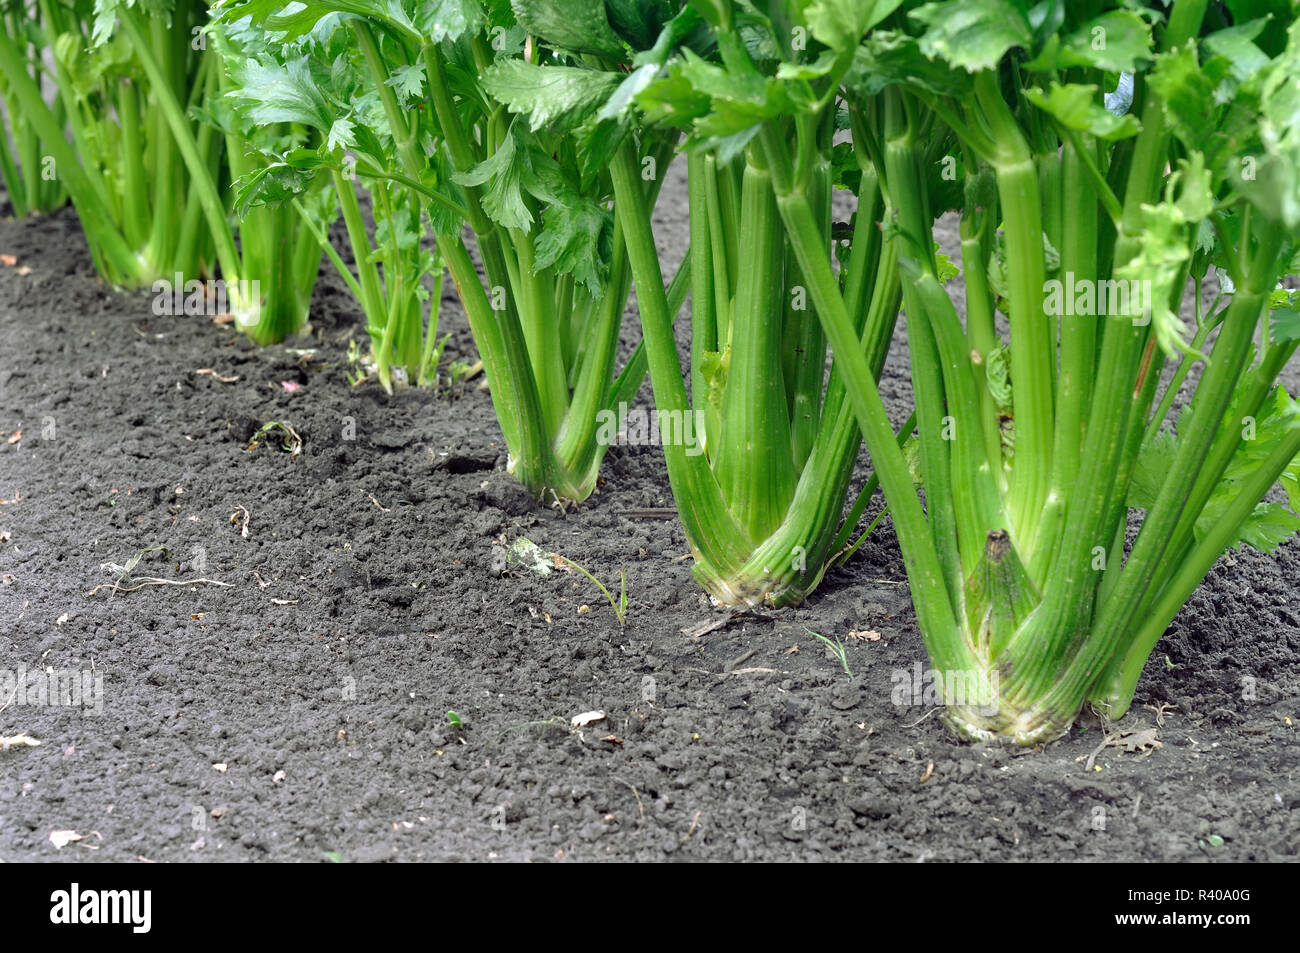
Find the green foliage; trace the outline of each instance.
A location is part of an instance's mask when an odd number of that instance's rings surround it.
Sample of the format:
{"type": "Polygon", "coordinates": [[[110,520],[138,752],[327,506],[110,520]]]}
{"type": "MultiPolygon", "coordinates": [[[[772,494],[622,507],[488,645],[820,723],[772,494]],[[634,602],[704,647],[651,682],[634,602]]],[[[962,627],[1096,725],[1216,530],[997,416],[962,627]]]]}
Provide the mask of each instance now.
{"type": "Polygon", "coordinates": [[[911,18],[927,28],[920,38],[919,51],[930,59],[941,59],[955,67],[972,72],[992,68],[1012,49],[1030,45],[1031,33],[1024,15],[1009,0],[955,0],[955,2],[930,3],[910,12],[911,18]]]}
{"type": "Polygon", "coordinates": [[[1051,35],[1040,52],[1026,67],[1035,70],[1060,70],[1082,67],[1115,73],[1132,72],[1151,59],[1153,43],[1150,25],[1132,10],[1113,10],[1092,19],[1064,36],[1051,35]]]}
{"type": "Polygon", "coordinates": [[[455,182],[463,186],[486,186],[482,198],[483,208],[492,220],[506,228],[527,230],[534,220],[523,195],[523,181],[527,170],[525,152],[518,148],[518,138],[511,133],[502,139],[493,153],[473,168],[452,176],[455,182]]]}
{"type": "MultiPolygon", "coordinates": [[[[1241,491],[1243,485],[1300,424],[1300,417],[1295,404],[1281,387],[1274,389],[1257,416],[1242,424],[1226,419],[1224,429],[1235,426],[1242,431],[1243,439],[1195,522],[1194,538],[1200,542],[1222,523],[1229,508],[1241,491]]],[[[1300,530],[1300,481],[1300,456],[1279,477],[1279,485],[1287,491],[1289,507],[1278,503],[1262,502],[1256,505],[1246,520],[1238,526],[1223,548],[1241,549],[1245,544],[1263,553],[1272,553],[1277,546],[1300,530]]],[[[1144,446],[1138,458],[1129,492],[1128,505],[1147,510],[1154,504],[1170,468],[1176,464],[1179,442],[1176,430],[1163,430],[1144,446]]],[[[1185,425],[1191,419],[1188,407],[1181,412],[1180,421],[1185,425]]]]}
{"type": "Polygon", "coordinates": [[[1025,96],[1031,103],[1048,113],[1067,130],[1082,132],[1103,140],[1116,140],[1137,135],[1141,128],[1137,118],[1131,115],[1117,116],[1106,110],[1098,100],[1098,89],[1095,85],[1061,84],[1053,82],[1047,93],[1037,88],[1026,89],[1025,96]]]}
{"type": "Polygon", "coordinates": [[[513,113],[527,116],[531,127],[535,131],[547,127],[554,132],[568,132],[578,126],[604,105],[619,82],[613,74],[560,65],[542,66],[514,58],[499,60],[484,73],[481,79],[484,90],[513,113]]]}
{"type": "MultiPolygon", "coordinates": [[[[603,0],[510,0],[518,23],[531,34],[543,37],[555,46],[579,53],[590,53],[620,58],[624,51],[624,45],[610,25],[603,0]]],[[[620,7],[626,23],[627,15],[636,9],[623,3],[620,7]]]]}

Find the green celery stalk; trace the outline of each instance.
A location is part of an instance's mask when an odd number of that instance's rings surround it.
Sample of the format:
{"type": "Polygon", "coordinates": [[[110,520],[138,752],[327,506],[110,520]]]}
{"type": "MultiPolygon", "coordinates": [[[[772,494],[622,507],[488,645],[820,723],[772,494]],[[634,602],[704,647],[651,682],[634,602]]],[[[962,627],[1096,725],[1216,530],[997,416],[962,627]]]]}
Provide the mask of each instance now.
{"type": "Polygon", "coordinates": [[[769,173],[749,161],[744,171],[738,249],[747,266],[737,285],[732,324],[731,358],[714,472],[738,522],[753,540],[768,536],[780,524],[794,493],[793,453],[782,369],[783,269],[783,238],[769,173]]]}

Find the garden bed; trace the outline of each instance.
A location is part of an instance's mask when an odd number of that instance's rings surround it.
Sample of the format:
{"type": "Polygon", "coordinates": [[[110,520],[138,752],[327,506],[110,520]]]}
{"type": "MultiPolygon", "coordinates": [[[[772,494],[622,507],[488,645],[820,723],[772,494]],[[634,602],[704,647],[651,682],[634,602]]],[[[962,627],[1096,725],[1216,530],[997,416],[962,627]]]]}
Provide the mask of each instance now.
{"type": "MultiPolygon", "coordinates": [[[[102,715],[67,706],[12,705],[0,715],[0,735],[28,734],[42,744],[0,752],[0,860],[228,861],[539,860],[1294,860],[1300,839],[1300,614],[1294,601],[1300,546],[1290,540],[1273,556],[1229,554],[1181,613],[1149,664],[1133,708],[1107,746],[1096,719],[1042,749],[1016,750],[958,742],[932,705],[895,705],[900,679],[927,663],[889,523],[799,609],[736,615],[709,606],[692,578],[659,447],[617,447],[607,456],[598,493],[569,513],[537,506],[509,476],[489,399],[473,382],[450,393],[349,386],[346,342],[365,338],[352,300],[333,272],[323,271],[312,309],[312,337],[261,350],[206,317],[155,317],[150,293],[118,294],[96,278],[75,218],[67,209],[50,219],[0,223],[0,251],[17,262],[0,270],[0,667],[102,673],[102,715]],[[614,590],[627,570],[627,626],[581,572],[500,570],[506,547],[523,537],[577,562],[614,590]],[[101,568],[154,546],[135,575],[225,582],[87,593],[114,579],[101,568]],[[297,457],[280,450],[278,435],[249,452],[250,439],[268,421],[288,423],[303,441],[297,457]],[[852,678],[811,631],[842,641],[852,678]],[[82,839],[56,849],[54,831],[76,831],[82,839]],[[606,717],[575,729],[571,719],[596,710],[606,717]]],[[[666,187],[657,227],[664,258],[681,257],[686,227],[680,175],[666,187]]],[[[896,346],[880,387],[897,425],[911,406],[905,352],[896,346]]],[[[449,286],[442,304],[448,359],[475,355],[463,314],[449,286]]]]}

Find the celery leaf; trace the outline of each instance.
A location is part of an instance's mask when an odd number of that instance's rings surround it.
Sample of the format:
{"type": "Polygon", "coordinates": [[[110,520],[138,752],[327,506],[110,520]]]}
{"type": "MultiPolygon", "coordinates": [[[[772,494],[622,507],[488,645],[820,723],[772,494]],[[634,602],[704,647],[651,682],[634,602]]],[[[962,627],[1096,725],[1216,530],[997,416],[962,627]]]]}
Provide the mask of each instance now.
{"type": "Polygon", "coordinates": [[[1077,132],[1085,132],[1102,140],[1115,140],[1135,136],[1141,128],[1137,118],[1131,115],[1117,116],[1108,111],[1098,100],[1098,87],[1094,85],[1060,84],[1053,81],[1047,93],[1037,87],[1025,90],[1026,98],[1037,107],[1048,113],[1065,128],[1077,132]]]}
{"type": "Polygon", "coordinates": [[[953,0],[953,2],[929,3],[911,12],[910,17],[928,28],[920,38],[920,51],[931,59],[941,59],[955,67],[972,72],[995,68],[1009,50],[1028,45],[1032,39],[1030,28],[1023,14],[1008,0],[953,0]]]}
{"type": "Polygon", "coordinates": [[[603,105],[621,81],[617,74],[559,65],[540,66],[520,59],[502,59],[487,69],[481,77],[482,87],[512,113],[526,116],[533,131],[546,127],[557,132],[570,131],[583,122],[603,105]]]}
{"type": "Polygon", "coordinates": [[[612,29],[602,0],[512,0],[512,7],[519,24],[532,34],[555,46],[576,52],[591,53],[621,58],[624,53],[624,44],[612,29]]]}
{"type": "Polygon", "coordinates": [[[523,158],[516,146],[515,135],[506,136],[495,153],[471,169],[454,175],[453,180],[459,185],[471,187],[486,186],[482,199],[484,211],[496,222],[504,227],[527,230],[534,220],[525,202],[521,188],[521,180],[523,173],[523,158]]]}

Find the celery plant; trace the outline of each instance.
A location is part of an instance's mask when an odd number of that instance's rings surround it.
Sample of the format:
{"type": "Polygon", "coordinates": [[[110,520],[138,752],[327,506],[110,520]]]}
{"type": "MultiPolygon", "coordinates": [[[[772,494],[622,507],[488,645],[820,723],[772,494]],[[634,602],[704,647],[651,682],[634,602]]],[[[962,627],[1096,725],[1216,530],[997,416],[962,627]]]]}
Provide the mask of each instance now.
{"type": "Polygon", "coordinates": [[[271,42],[267,34],[250,28],[248,19],[230,17],[220,30],[221,49],[233,80],[227,96],[241,116],[262,128],[296,124],[315,133],[310,147],[282,137],[259,135],[260,162],[235,182],[237,209],[276,209],[298,215],[349,286],[365,314],[378,381],[391,394],[394,369],[414,384],[433,384],[445,338],[438,339],[438,308],[443,263],[424,241],[424,204],[438,193],[389,170],[384,158],[393,147],[387,118],[372,94],[366,109],[368,69],[347,25],[336,21],[291,43],[271,42]],[[332,247],[318,202],[311,199],[323,190],[333,198],[345,224],[354,265],[347,265],[332,247]],[[368,230],[357,190],[359,183],[369,196],[375,227],[368,230]]]}
{"type": "MultiPolygon", "coordinates": [[[[783,222],[845,380],[896,524],[923,635],[934,666],[984,690],[977,698],[948,699],[952,725],[971,737],[1009,736],[1026,745],[1056,736],[1089,701],[1117,717],[1129,707],[1144,662],[1164,629],[1222,552],[1239,541],[1270,549],[1300,525],[1292,511],[1259,501],[1279,478],[1294,493],[1300,430],[1296,406],[1274,386],[1278,372],[1296,349],[1296,313],[1271,310],[1279,277],[1293,268],[1300,222],[1300,139],[1294,78],[1300,65],[1300,29],[1292,13],[1273,26],[1233,19],[1234,5],[1208,12],[1206,0],[1175,0],[1167,15],[1104,2],[1028,5],[1002,0],[968,0],[939,4],[814,2],[772,4],[788,24],[804,25],[821,44],[811,65],[787,68],[746,104],[780,115],[808,116],[810,102],[797,85],[810,73],[846,83],[844,95],[868,97],[883,120],[871,146],[898,214],[889,231],[902,268],[925,495],[924,510],[889,426],[849,309],[825,255],[816,211],[801,185],[815,136],[804,122],[791,149],[778,119],[755,116],[783,222]],[[931,195],[914,146],[937,115],[954,132],[966,188],[962,230],[967,302],[964,327],[941,284],[931,236],[931,195]],[[1190,344],[1176,313],[1191,277],[1198,287],[1211,262],[1230,277],[1227,307],[1203,316],[1190,344]],[[1161,429],[1174,397],[1152,408],[1166,360],[1205,363],[1174,429],[1161,429]],[[1101,104],[1122,71],[1136,76],[1133,114],[1116,117],[1101,104]],[[1130,510],[1145,511],[1131,550],[1124,545],[1130,510]],[[1120,300],[1119,284],[1137,281],[1145,300],[1120,300]],[[996,310],[1009,320],[1009,344],[997,338],[996,310]],[[888,17],[863,37],[881,11],[888,17]]],[[[731,3],[707,2],[719,31],[730,27],[731,3]]],[[[753,63],[738,55],[727,73],[732,83],[747,76],[753,63]]],[[[715,123],[736,114],[713,97],[715,123]]]]}
{"type": "Polygon", "coordinates": [[[187,1],[138,3],[134,0],[76,0],[69,4],[40,0],[40,11],[52,49],[59,100],[53,107],[43,101],[36,79],[26,70],[21,46],[6,35],[0,38],[0,71],[18,110],[47,150],[79,214],[97,268],[106,280],[125,287],[158,286],[180,276],[185,283],[213,272],[218,265],[239,324],[260,345],[280,340],[303,324],[320,260],[319,245],[290,210],[253,210],[237,241],[224,192],[230,178],[251,174],[257,153],[251,139],[269,136],[293,138],[299,131],[254,126],[214,105],[230,82],[220,58],[208,51],[206,5],[187,1]],[[63,139],[64,117],[73,142],[63,139]]]}
{"type": "MultiPolygon", "coordinates": [[[[63,204],[67,196],[38,133],[26,116],[16,92],[0,72],[0,102],[3,106],[4,119],[0,121],[0,183],[6,190],[16,217],[23,218],[31,214],[47,214],[63,204]]],[[[43,57],[50,46],[47,25],[42,19],[39,5],[33,0],[8,0],[0,4],[0,19],[8,36],[13,38],[25,72],[32,77],[38,87],[49,73],[43,57]]],[[[61,101],[54,104],[54,128],[63,128],[64,120],[61,101]]]]}
{"type": "MultiPolygon", "coordinates": [[[[779,15],[714,4],[697,4],[679,14],[686,24],[712,28],[707,40],[680,28],[687,41],[661,75],[637,96],[648,123],[687,129],[692,264],[690,400],[684,385],[645,211],[634,190],[633,145],[627,142],[613,165],[620,224],[628,236],[658,412],[695,413],[704,420],[705,454],[692,454],[689,447],[665,446],[669,477],[695,561],[695,578],[721,603],[784,605],[799,602],[818,584],[827,568],[852,550],[855,525],[875,484],[873,480],[845,520],[845,496],[861,442],[839,357],[826,377],[827,344],[809,290],[810,274],[782,220],[780,205],[784,190],[795,189],[808,206],[811,225],[805,249],[826,269],[840,262],[835,292],[849,312],[855,351],[873,378],[881,372],[897,315],[900,290],[897,253],[882,240],[880,223],[895,216],[881,187],[880,169],[868,143],[880,118],[862,100],[842,101],[836,82],[787,53],[790,22],[779,15]],[[833,184],[855,190],[858,210],[848,234],[833,239],[831,198],[833,184]],[[762,133],[799,144],[797,182],[782,181],[762,133]],[[852,142],[834,148],[837,111],[852,130],[852,142]],[[775,77],[799,75],[789,88],[775,77]]],[[[920,165],[937,140],[918,136],[911,158],[920,165]]],[[[855,40],[831,55],[848,65],[855,40]]]]}
{"type": "MultiPolygon", "coordinates": [[[[259,346],[280,341],[303,326],[322,256],[314,234],[289,208],[256,208],[245,212],[237,244],[236,231],[222,189],[227,174],[237,179],[255,174],[260,163],[257,141],[271,136],[289,144],[300,144],[311,134],[289,122],[268,124],[220,109],[221,96],[230,92],[232,83],[223,58],[212,51],[200,59],[205,68],[190,101],[190,107],[208,106],[197,128],[167,77],[172,72],[167,61],[156,54],[150,35],[175,36],[187,4],[156,3],[151,19],[127,0],[97,0],[98,24],[109,24],[113,14],[150,84],[153,102],[190,179],[182,236],[188,235],[191,221],[203,217],[239,327],[259,346]],[[213,155],[220,153],[224,144],[225,174],[213,155]]],[[[206,30],[192,28],[185,42],[206,51],[206,30]]],[[[239,40],[217,33],[213,39],[228,46],[239,40]]]]}
{"type": "MultiPolygon", "coordinates": [[[[113,4],[83,0],[70,3],[39,0],[41,36],[48,44],[58,98],[53,105],[45,103],[39,83],[41,73],[29,71],[26,52],[30,31],[0,34],[0,66],[11,116],[19,115],[49,157],[50,165],[78,211],[96,267],[106,280],[127,287],[143,286],[178,273],[199,275],[207,241],[198,204],[191,202],[191,185],[161,101],[166,98],[181,104],[195,104],[207,79],[207,59],[191,49],[191,29],[205,18],[201,5],[183,2],[171,15],[130,10],[138,34],[131,38],[113,34],[113,4]],[[144,65],[146,59],[155,67],[151,73],[144,65]]],[[[217,146],[209,137],[200,141],[205,161],[213,160],[217,146]]],[[[180,120],[192,127],[179,105],[180,120]]]]}
{"type": "MultiPolygon", "coordinates": [[[[616,81],[598,60],[616,61],[660,32],[658,4],[642,5],[611,26],[600,3],[586,0],[576,6],[543,0],[482,4],[474,0],[312,0],[300,6],[258,0],[230,3],[223,20],[247,18],[287,41],[344,26],[365,70],[352,131],[373,130],[375,134],[354,143],[360,177],[399,183],[421,197],[425,220],[457,288],[483,361],[514,476],[536,496],[549,500],[583,500],[592,490],[607,443],[598,439],[598,415],[632,397],[644,373],[642,360],[634,360],[614,376],[619,329],[630,282],[623,241],[610,210],[609,146],[622,115],[597,116],[616,81]],[[461,229],[468,224],[484,274],[480,279],[461,229]],[[528,40],[529,35],[546,35],[548,44],[528,40]]],[[[668,159],[670,143],[647,144],[651,158],[668,159]]],[[[638,185],[643,198],[654,198],[658,178],[638,185]]]]}

